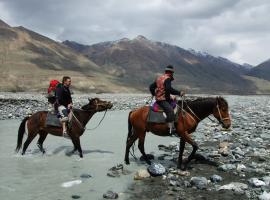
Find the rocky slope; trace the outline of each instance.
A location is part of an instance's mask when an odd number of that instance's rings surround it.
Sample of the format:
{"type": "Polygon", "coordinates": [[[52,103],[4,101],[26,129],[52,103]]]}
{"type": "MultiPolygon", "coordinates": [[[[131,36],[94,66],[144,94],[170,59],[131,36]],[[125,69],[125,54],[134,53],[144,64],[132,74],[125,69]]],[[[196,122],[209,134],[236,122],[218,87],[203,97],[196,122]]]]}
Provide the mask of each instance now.
{"type": "Polygon", "coordinates": [[[131,40],[126,38],[116,41],[99,43],[90,46],[84,45],[69,41],[65,41],[64,44],[87,57],[98,65],[103,67],[107,71],[116,76],[118,81],[125,85],[140,88],[147,89],[149,83],[153,81],[157,73],[162,73],[166,65],[171,64],[175,66],[176,70],[176,79],[175,83],[179,89],[187,88],[189,92],[198,93],[254,93],[256,89],[252,82],[244,78],[242,75],[248,72],[250,67],[240,65],[221,57],[215,57],[203,52],[197,52],[194,50],[186,50],[176,46],[164,43],[152,41],[142,36],[138,36],[131,40]]]}

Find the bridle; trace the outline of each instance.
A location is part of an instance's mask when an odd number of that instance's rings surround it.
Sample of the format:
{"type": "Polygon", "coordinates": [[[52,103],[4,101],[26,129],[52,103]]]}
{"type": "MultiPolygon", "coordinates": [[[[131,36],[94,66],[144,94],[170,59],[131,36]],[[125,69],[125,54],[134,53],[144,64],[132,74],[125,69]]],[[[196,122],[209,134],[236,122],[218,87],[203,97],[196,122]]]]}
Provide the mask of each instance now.
{"type": "Polygon", "coordinates": [[[219,115],[219,119],[220,117],[219,122],[222,123],[224,126],[224,121],[229,120],[231,119],[229,117],[223,118],[221,114],[218,102],[217,101],[217,105],[216,105],[219,115]]]}
{"type": "MultiPolygon", "coordinates": [[[[197,122],[197,120],[199,121],[201,121],[201,120],[188,105],[186,101],[182,98],[182,104],[181,102],[182,106],[180,107],[177,103],[178,108],[179,108],[183,111],[189,114],[192,119],[196,122],[197,122]],[[183,106],[183,102],[185,102],[188,109],[191,113],[191,114],[184,109],[183,106]],[[198,119],[196,120],[193,118],[196,117],[194,118],[198,119]],[[191,116],[194,115],[194,116],[195,117],[191,116]]],[[[231,119],[229,117],[223,118],[221,114],[218,102],[217,101],[217,105],[216,105],[219,115],[219,121],[218,119],[219,123],[220,123],[224,125],[224,121],[229,120],[231,119]]],[[[216,121],[212,119],[208,116],[207,118],[211,121],[215,123],[216,121]]]]}
{"type": "MultiPolygon", "coordinates": [[[[99,127],[99,126],[105,117],[106,113],[107,113],[107,109],[106,109],[102,118],[98,124],[98,125],[93,128],[90,128],[86,129],[75,115],[73,111],[71,109],[71,113],[72,115],[75,119],[77,123],[83,131],[88,130],[93,130],[99,127]]],[[[98,106],[104,106],[104,104],[98,103],[97,104],[97,99],[95,99],[96,106],[95,109],[87,110],[82,110],[85,112],[96,111],[98,110],[98,106]]]]}

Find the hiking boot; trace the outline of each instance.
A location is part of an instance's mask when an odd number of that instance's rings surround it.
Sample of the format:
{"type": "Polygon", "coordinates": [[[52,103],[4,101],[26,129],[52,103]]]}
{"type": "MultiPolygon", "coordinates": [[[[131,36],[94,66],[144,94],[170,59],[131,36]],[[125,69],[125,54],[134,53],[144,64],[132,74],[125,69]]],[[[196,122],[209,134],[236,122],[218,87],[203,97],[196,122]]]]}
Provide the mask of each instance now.
{"type": "Polygon", "coordinates": [[[176,129],[177,128],[173,127],[172,128],[171,127],[169,131],[170,135],[171,136],[178,136],[177,133],[176,129]]]}
{"type": "Polygon", "coordinates": [[[67,132],[68,131],[63,131],[63,137],[67,139],[70,139],[70,137],[67,132]]]}

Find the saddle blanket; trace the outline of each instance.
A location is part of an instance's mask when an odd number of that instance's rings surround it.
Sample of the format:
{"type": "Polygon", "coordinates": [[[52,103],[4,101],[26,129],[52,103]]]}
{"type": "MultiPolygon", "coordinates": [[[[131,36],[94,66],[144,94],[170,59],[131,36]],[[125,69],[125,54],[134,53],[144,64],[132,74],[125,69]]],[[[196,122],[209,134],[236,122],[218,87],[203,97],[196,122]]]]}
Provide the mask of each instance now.
{"type": "Polygon", "coordinates": [[[147,122],[154,123],[166,123],[166,117],[163,115],[166,113],[160,112],[155,112],[150,108],[152,107],[150,107],[147,119],[147,122]]]}
{"type": "Polygon", "coordinates": [[[50,112],[48,112],[47,115],[46,120],[46,124],[44,125],[49,126],[62,127],[62,125],[57,115],[58,114],[53,114],[50,112]]]}
{"type": "MultiPolygon", "coordinates": [[[[164,110],[158,105],[156,101],[154,101],[153,103],[152,101],[151,108],[154,112],[164,112],[164,110]]],[[[175,101],[173,101],[169,104],[171,105],[174,110],[176,107],[177,102],[175,101]]]]}

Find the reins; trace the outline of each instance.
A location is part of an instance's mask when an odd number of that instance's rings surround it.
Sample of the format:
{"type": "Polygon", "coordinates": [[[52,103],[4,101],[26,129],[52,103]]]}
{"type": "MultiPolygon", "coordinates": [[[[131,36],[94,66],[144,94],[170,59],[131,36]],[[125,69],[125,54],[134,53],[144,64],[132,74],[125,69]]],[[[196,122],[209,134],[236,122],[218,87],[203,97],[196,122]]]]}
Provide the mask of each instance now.
{"type": "MultiPolygon", "coordinates": [[[[71,109],[71,113],[72,115],[75,119],[77,123],[80,127],[82,129],[84,130],[82,131],[89,130],[94,130],[99,127],[102,122],[104,119],[107,112],[107,109],[106,109],[103,116],[97,125],[93,128],[84,128],[86,127],[82,125],[82,124],[75,115],[73,111],[71,109]]],[[[97,108],[94,110],[95,112],[98,107],[95,107],[97,108]]]]}

